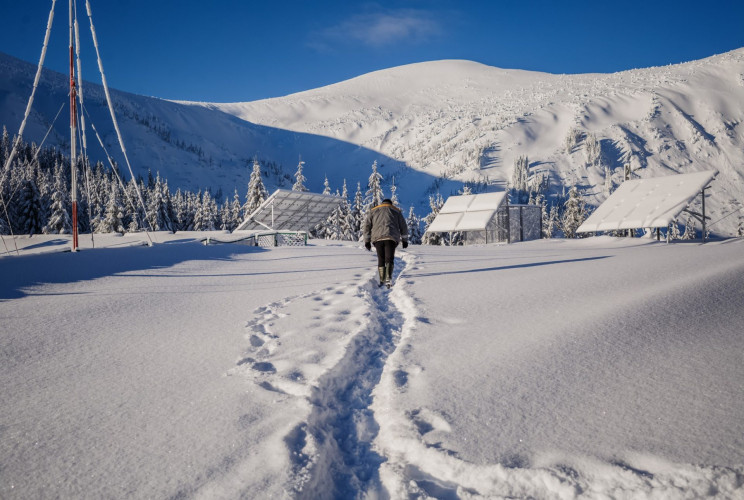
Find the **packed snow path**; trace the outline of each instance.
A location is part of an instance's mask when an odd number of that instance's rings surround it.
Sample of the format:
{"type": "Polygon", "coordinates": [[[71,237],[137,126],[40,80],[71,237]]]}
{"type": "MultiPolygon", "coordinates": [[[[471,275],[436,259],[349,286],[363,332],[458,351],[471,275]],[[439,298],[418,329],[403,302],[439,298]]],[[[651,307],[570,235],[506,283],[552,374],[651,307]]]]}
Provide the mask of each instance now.
{"type": "MultiPolygon", "coordinates": [[[[368,272],[354,285],[327,288],[317,292],[289,298],[258,308],[248,325],[249,355],[238,361],[239,370],[267,390],[304,397],[309,404],[308,415],[284,438],[293,464],[289,488],[298,498],[352,498],[362,494],[381,493],[378,469],[384,459],[373,450],[372,445],[378,427],[371,410],[372,391],[379,382],[385,362],[400,337],[404,319],[396,304],[403,295],[404,284],[397,284],[393,291],[378,286],[377,277],[368,272]],[[312,347],[340,334],[337,338],[344,352],[330,356],[336,364],[316,369],[319,352],[312,347]],[[308,308],[312,310],[311,321],[298,330],[297,318],[307,314],[308,308]]],[[[399,281],[410,255],[396,259],[395,280],[399,281]]]]}
{"type": "MultiPolygon", "coordinates": [[[[375,286],[374,255],[354,246],[320,243],[302,248],[253,249],[228,245],[204,247],[179,234],[151,248],[124,248],[0,259],[0,398],[0,498],[182,497],[186,498],[507,498],[738,498],[744,487],[744,401],[739,396],[744,386],[744,280],[743,241],[671,244],[607,238],[458,248],[413,247],[400,254],[397,284],[389,291],[375,286]]],[[[62,237],[32,238],[22,252],[53,249],[62,237]]],[[[108,246],[128,245],[130,238],[111,238],[108,246]]]]}

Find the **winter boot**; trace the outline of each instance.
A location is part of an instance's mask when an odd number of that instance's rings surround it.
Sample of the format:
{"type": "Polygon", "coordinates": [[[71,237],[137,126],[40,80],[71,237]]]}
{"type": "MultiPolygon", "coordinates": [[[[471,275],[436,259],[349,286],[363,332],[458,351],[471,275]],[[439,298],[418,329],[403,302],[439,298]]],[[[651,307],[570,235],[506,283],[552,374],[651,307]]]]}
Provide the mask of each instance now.
{"type": "Polygon", "coordinates": [[[378,286],[382,287],[384,285],[385,281],[385,274],[386,268],[384,267],[378,267],[379,282],[378,286]]]}
{"type": "Polygon", "coordinates": [[[392,278],[394,266],[394,262],[388,262],[386,263],[385,264],[385,283],[389,289],[392,285],[392,278]]]}

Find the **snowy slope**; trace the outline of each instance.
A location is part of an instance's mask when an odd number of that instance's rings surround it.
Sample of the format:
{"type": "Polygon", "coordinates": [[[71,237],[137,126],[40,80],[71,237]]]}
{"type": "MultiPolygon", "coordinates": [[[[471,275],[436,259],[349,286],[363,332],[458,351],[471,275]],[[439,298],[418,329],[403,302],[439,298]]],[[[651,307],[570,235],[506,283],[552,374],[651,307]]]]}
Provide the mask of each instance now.
{"type": "MultiPolygon", "coordinates": [[[[629,163],[641,178],[709,169],[720,171],[708,206],[713,212],[713,220],[743,205],[744,191],[744,48],[699,61],[674,66],[627,71],[614,74],[558,75],[495,68],[468,61],[436,61],[383,70],[337,84],[284,97],[253,102],[208,105],[250,121],[276,127],[322,135],[358,144],[404,161],[418,170],[465,181],[488,179],[500,187],[510,180],[515,157],[528,155],[532,174],[546,171],[556,192],[564,185],[578,184],[591,205],[603,202],[606,166],[616,187],[623,180],[623,165],[629,163]],[[601,164],[588,162],[582,140],[569,152],[565,141],[571,129],[594,134],[601,144],[601,164]]],[[[731,234],[738,221],[734,215],[713,229],[723,234],[731,234]]]]}
{"type": "MultiPolygon", "coordinates": [[[[127,151],[135,174],[147,178],[148,169],[160,172],[169,182],[169,186],[174,192],[178,187],[195,190],[211,187],[214,194],[220,188],[228,198],[236,187],[243,197],[246,192],[254,158],[279,164],[283,169],[276,173],[264,165],[264,182],[270,190],[280,187],[290,187],[300,155],[306,163],[304,172],[311,190],[321,193],[326,173],[332,181],[332,189],[340,189],[344,177],[353,195],[357,181],[365,185],[374,160],[401,178],[408,173],[405,165],[377,152],[348,143],[315,135],[287,131],[250,123],[219,111],[201,106],[112,91],[112,96],[127,151]]],[[[66,106],[55,121],[59,108],[69,101],[66,76],[44,69],[25,134],[26,141],[40,143],[52,124],[51,133],[44,145],[56,145],[69,152],[69,112],[66,106]]],[[[35,66],[0,53],[0,127],[4,125],[11,136],[19,130],[36,71],[35,66]]],[[[83,88],[87,117],[89,153],[92,159],[108,162],[91,129],[91,122],[101,134],[106,149],[125,171],[126,166],[106,104],[102,87],[86,82],[83,88]]],[[[429,186],[432,182],[431,175],[410,171],[413,185],[429,186]]]]}
{"type": "Polygon", "coordinates": [[[309,247],[264,249],[234,245],[203,246],[194,241],[205,234],[154,234],[155,247],[133,246],[145,236],[96,236],[96,251],[84,237],[80,254],[60,253],[69,236],[17,237],[20,255],[0,256],[0,399],[0,498],[505,498],[616,499],[741,498],[744,494],[744,400],[740,397],[744,379],[744,265],[741,239],[715,242],[663,244],[643,239],[597,238],[464,247],[410,247],[396,259],[396,284],[390,292],[375,285],[374,256],[355,245],[313,241],[309,247]]]}
{"type": "MultiPolygon", "coordinates": [[[[489,182],[492,189],[503,189],[511,177],[515,157],[528,155],[531,174],[547,173],[554,195],[566,185],[578,184],[589,203],[595,206],[606,198],[606,174],[615,188],[623,179],[623,165],[630,164],[635,176],[650,177],[710,169],[720,171],[706,206],[716,235],[734,234],[742,212],[718,221],[744,204],[744,48],[698,61],[678,65],[627,71],[613,74],[557,75],[489,67],[475,62],[452,60],[421,63],[378,71],[329,86],[283,97],[244,103],[178,103],[120,93],[115,94],[136,169],[162,171],[172,187],[221,186],[225,192],[244,189],[250,172],[245,163],[255,155],[281,163],[285,172],[292,175],[300,155],[307,163],[305,172],[310,189],[320,191],[326,174],[336,190],[345,177],[352,191],[356,182],[366,182],[372,161],[379,161],[387,190],[394,177],[404,205],[426,206],[426,194],[438,191],[446,197],[460,188],[463,182],[489,182]],[[586,143],[590,132],[600,142],[600,157],[588,159],[586,143]],[[578,141],[569,151],[565,142],[573,129],[578,141]]],[[[33,66],[2,55],[0,62],[0,122],[17,129],[33,77],[33,66]]],[[[46,71],[39,104],[28,137],[39,140],[65,97],[65,77],[46,71]]],[[[112,145],[114,135],[100,107],[96,121],[112,145]]],[[[65,142],[66,132],[62,119],[51,142],[65,142]]],[[[90,108],[100,99],[100,90],[90,86],[90,108]]],[[[271,188],[277,186],[277,179],[267,181],[271,188]]]]}

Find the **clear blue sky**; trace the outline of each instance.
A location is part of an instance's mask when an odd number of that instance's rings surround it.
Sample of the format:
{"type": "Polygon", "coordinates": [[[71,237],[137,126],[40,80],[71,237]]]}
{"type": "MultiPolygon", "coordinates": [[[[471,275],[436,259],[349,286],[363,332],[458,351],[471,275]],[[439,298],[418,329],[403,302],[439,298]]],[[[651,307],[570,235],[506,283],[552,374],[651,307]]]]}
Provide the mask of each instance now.
{"type": "MultiPolygon", "coordinates": [[[[416,62],[444,59],[469,59],[493,66],[559,73],[609,72],[695,60],[744,46],[744,0],[677,1],[631,0],[620,1],[438,0],[405,0],[370,2],[343,0],[200,0],[90,0],[109,85],[120,90],[163,98],[219,102],[244,101],[280,96],[345,80],[371,71],[416,62]]],[[[0,1],[0,51],[33,63],[38,62],[51,0],[0,1]]],[[[58,0],[46,68],[67,72],[68,0],[58,0]]],[[[78,0],[85,79],[100,83],[83,0],[78,0]]]]}

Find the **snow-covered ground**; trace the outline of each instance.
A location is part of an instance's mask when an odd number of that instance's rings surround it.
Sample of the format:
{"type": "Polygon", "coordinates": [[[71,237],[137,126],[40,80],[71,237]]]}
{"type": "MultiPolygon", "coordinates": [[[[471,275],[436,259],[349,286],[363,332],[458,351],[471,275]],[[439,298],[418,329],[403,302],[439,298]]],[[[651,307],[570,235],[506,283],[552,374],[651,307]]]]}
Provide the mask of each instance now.
{"type": "Polygon", "coordinates": [[[411,247],[398,255],[396,287],[389,291],[376,288],[373,255],[355,245],[312,241],[308,247],[264,249],[233,244],[204,246],[196,233],[154,236],[154,247],[138,246],[139,236],[99,236],[93,251],[86,235],[77,254],[58,252],[68,243],[63,236],[19,238],[0,259],[0,498],[377,498],[744,498],[744,241],[664,244],[645,239],[544,240],[518,244],[465,247],[411,247]]]}

